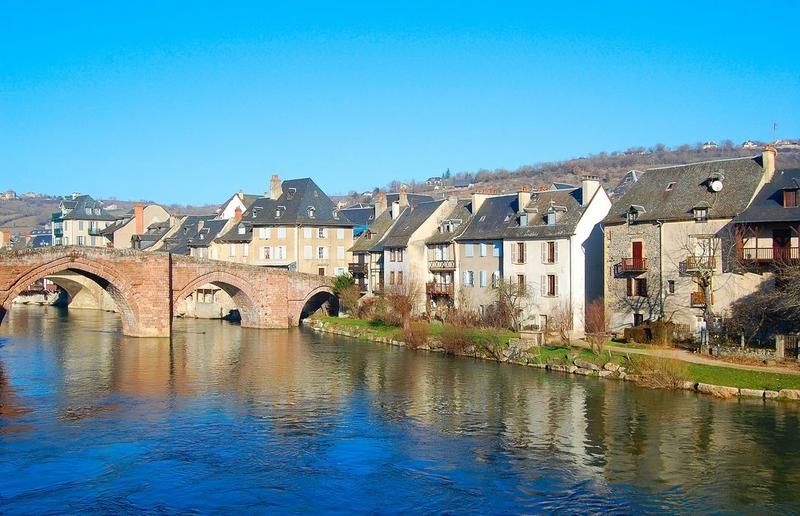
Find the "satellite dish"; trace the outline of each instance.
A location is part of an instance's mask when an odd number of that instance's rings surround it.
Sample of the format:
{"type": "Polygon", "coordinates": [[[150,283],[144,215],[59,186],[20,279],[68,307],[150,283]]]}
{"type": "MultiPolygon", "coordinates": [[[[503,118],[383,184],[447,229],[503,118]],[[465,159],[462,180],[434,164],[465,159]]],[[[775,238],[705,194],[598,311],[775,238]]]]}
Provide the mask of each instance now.
{"type": "Polygon", "coordinates": [[[723,189],[723,185],[722,181],[718,180],[713,180],[710,184],[711,190],[715,192],[719,192],[723,189]]]}

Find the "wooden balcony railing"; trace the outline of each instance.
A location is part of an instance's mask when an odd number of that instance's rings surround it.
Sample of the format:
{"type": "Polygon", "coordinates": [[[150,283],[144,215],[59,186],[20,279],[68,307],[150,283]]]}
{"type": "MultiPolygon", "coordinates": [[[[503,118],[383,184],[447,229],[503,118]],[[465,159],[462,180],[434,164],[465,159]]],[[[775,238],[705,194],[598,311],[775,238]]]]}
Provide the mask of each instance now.
{"type": "Polygon", "coordinates": [[[430,260],[429,265],[429,269],[432,271],[450,271],[455,270],[455,260],[449,259],[443,259],[441,260],[430,260]]]}
{"type": "Polygon", "coordinates": [[[428,282],[426,285],[426,294],[431,295],[445,295],[453,297],[454,293],[454,287],[453,283],[446,283],[428,282]]]}
{"type": "Polygon", "coordinates": [[[764,248],[741,248],[739,255],[740,260],[744,262],[757,263],[761,262],[766,263],[776,262],[793,263],[800,263],[800,247],[795,247],[777,248],[768,247],[764,248]]]}
{"type": "Polygon", "coordinates": [[[352,274],[359,274],[366,275],[368,270],[368,265],[364,262],[349,262],[348,265],[348,271],[352,274]]]}
{"type": "Polygon", "coordinates": [[[696,255],[688,255],[686,261],[686,270],[689,271],[708,270],[712,270],[716,268],[716,256],[696,255]]]}
{"type": "Polygon", "coordinates": [[[643,272],[647,271],[648,266],[646,258],[623,258],[617,266],[618,270],[623,273],[628,272],[643,272]]]}

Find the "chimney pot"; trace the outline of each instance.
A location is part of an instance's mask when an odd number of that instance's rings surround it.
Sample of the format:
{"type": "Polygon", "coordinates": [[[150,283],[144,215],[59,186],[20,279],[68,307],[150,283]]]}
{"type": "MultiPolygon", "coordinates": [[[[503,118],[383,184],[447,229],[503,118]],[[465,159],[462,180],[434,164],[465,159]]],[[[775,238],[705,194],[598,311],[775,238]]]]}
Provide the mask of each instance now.
{"type": "Polygon", "coordinates": [[[240,222],[242,218],[242,212],[241,207],[237,206],[235,209],[234,215],[234,219],[236,223],[240,222]]]}
{"type": "Polygon", "coordinates": [[[281,181],[279,175],[273,174],[271,178],[270,185],[269,197],[274,200],[277,200],[282,194],[282,188],[281,181]]]}
{"type": "Polygon", "coordinates": [[[141,202],[137,202],[134,207],[135,227],[135,234],[144,234],[144,208],[141,202]]]}
{"type": "Polygon", "coordinates": [[[765,183],[772,181],[776,168],[777,149],[772,144],[768,144],[762,152],[762,161],[763,179],[765,183]]]}

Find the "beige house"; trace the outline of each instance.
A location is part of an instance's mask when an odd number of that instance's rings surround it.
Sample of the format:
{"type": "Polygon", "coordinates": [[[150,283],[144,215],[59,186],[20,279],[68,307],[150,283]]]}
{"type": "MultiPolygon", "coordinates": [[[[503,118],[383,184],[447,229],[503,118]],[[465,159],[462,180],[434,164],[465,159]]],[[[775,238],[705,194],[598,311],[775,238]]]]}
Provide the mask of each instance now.
{"type": "Polygon", "coordinates": [[[733,219],[748,208],[756,195],[775,173],[775,150],[768,147],[760,156],[717,160],[648,170],[614,205],[605,220],[605,303],[612,330],[617,331],[651,320],[666,319],[683,325],[699,337],[727,311],[732,302],[759,288],[765,288],[771,276],[751,272],[740,267],[737,252],[737,232],[733,219]]]}
{"type": "Polygon", "coordinates": [[[120,249],[130,248],[134,247],[134,235],[143,235],[152,225],[166,222],[170,220],[170,214],[161,206],[157,204],[149,204],[145,206],[141,202],[137,202],[134,208],[124,217],[117,220],[112,224],[100,231],[101,235],[105,237],[107,246],[120,249]]]}
{"type": "Polygon", "coordinates": [[[117,218],[104,209],[102,202],[94,200],[91,196],[74,193],[71,198],[61,201],[58,212],[52,214],[52,237],[53,245],[76,245],[100,247],[108,247],[108,240],[103,236],[102,231],[112,224],[117,218]]]}
{"type": "Polygon", "coordinates": [[[10,247],[12,242],[11,241],[11,232],[9,228],[0,229],[0,248],[5,247],[10,247]]]}
{"type": "Polygon", "coordinates": [[[215,239],[210,250],[210,258],[241,263],[286,268],[293,271],[332,276],[347,273],[350,256],[348,251],[353,244],[353,223],[342,214],[326,194],[309,178],[282,181],[273,175],[270,187],[270,196],[256,199],[241,216],[237,214],[223,233],[215,239]]]}

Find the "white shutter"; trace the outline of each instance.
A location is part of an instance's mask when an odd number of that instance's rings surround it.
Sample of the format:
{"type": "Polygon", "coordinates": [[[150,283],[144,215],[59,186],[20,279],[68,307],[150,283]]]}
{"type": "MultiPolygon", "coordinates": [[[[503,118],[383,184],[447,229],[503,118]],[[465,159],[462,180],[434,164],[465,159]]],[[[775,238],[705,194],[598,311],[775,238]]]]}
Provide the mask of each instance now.
{"type": "Polygon", "coordinates": [[[341,240],[345,238],[344,229],[340,228],[337,230],[336,238],[341,240]]]}
{"type": "Polygon", "coordinates": [[[479,273],[479,282],[480,287],[485,287],[486,285],[486,271],[482,270],[479,273]]]}
{"type": "Polygon", "coordinates": [[[305,227],[303,231],[304,233],[304,238],[307,239],[311,239],[312,237],[312,228],[308,227],[305,227]]]}
{"type": "Polygon", "coordinates": [[[323,259],[327,260],[328,258],[329,260],[329,249],[326,245],[324,248],[323,246],[323,259]]]}
{"type": "Polygon", "coordinates": [[[556,296],[560,295],[559,294],[558,275],[554,275],[554,295],[556,296]]]}
{"type": "Polygon", "coordinates": [[[541,263],[547,263],[547,242],[542,242],[541,245],[541,263]]]}
{"type": "Polygon", "coordinates": [[[304,259],[312,259],[312,246],[308,245],[304,245],[304,259]]]}
{"type": "Polygon", "coordinates": [[[468,285],[468,271],[464,271],[463,274],[463,285],[466,286],[468,285]]]}
{"type": "Polygon", "coordinates": [[[244,257],[248,257],[249,255],[249,243],[244,243],[243,246],[243,255],[244,257]]]}
{"type": "Polygon", "coordinates": [[[547,295],[547,276],[543,275],[541,276],[540,285],[540,289],[542,297],[547,295]]]}
{"type": "Polygon", "coordinates": [[[517,263],[518,259],[517,252],[517,246],[515,242],[511,242],[511,249],[512,263],[517,263]]]}
{"type": "Polygon", "coordinates": [[[344,246],[337,246],[337,259],[341,260],[345,259],[345,250],[344,246]]]}
{"type": "Polygon", "coordinates": [[[556,241],[553,242],[554,250],[554,263],[558,263],[558,247],[559,249],[558,242],[556,241]]]}

